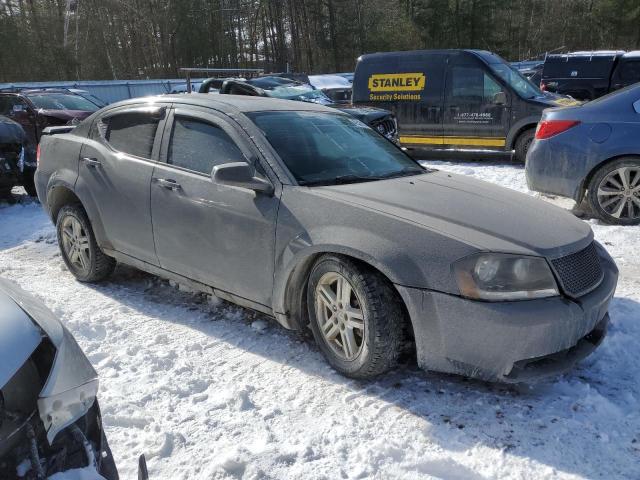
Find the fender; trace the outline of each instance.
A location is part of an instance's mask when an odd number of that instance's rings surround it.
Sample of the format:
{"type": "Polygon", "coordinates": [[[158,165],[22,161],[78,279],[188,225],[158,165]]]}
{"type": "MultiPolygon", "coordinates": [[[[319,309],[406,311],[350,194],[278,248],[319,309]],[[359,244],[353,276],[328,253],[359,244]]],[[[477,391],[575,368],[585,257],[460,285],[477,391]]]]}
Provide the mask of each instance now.
{"type": "Polygon", "coordinates": [[[532,115],[522,118],[512,125],[508,133],[506,140],[506,150],[513,150],[517,139],[521,131],[525,130],[529,128],[536,128],[537,125],[541,117],[541,113],[537,115],[532,115]]]}
{"type": "Polygon", "coordinates": [[[304,313],[302,309],[305,302],[304,295],[307,277],[316,259],[323,254],[338,254],[348,256],[368,264],[384,275],[390,282],[397,284],[426,285],[423,273],[413,258],[398,251],[397,246],[387,239],[369,234],[366,238],[368,251],[376,252],[376,257],[366,252],[350,239],[360,238],[363,234],[352,235],[347,231],[337,231],[333,228],[325,232],[325,228],[311,233],[318,243],[314,243],[308,231],[290,240],[276,259],[272,307],[277,320],[285,327],[291,329],[301,329],[303,324],[304,313]],[[396,265],[397,269],[391,269],[388,265],[396,265]],[[332,242],[327,242],[326,238],[331,238],[332,242]]]}

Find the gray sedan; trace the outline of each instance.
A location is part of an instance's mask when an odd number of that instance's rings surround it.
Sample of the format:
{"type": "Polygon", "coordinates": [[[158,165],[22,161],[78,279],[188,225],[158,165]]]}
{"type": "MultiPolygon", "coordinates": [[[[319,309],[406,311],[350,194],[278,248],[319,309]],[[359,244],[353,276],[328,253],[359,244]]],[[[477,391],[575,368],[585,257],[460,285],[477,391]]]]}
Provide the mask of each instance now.
{"type": "Polygon", "coordinates": [[[43,138],[37,178],[39,199],[57,226],[60,249],[68,268],[81,281],[105,280],[118,261],[191,286],[275,317],[286,329],[311,329],[321,352],[336,370],[353,378],[368,378],[393,368],[404,344],[413,342],[421,368],[512,382],[528,381],[563,371],[595,349],[604,336],[608,320],[607,310],[617,282],[616,266],[585,224],[563,210],[524,195],[469,178],[426,169],[357,119],[323,106],[264,98],[198,95],[135,99],[103,108],[69,132],[51,131],[43,138]]]}

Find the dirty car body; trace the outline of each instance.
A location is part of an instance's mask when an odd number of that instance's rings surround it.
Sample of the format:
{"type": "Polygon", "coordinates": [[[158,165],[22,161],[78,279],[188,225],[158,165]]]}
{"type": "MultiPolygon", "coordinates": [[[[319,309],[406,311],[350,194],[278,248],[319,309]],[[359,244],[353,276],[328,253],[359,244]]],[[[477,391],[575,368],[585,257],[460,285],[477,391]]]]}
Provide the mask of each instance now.
{"type": "Polygon", "coordinates": [[[564,371],[594,350],[604,336],[608,319],[607,310],[617,282],[617,268],[609,255],[594,239],[589,226],[563,210],[537,199],[463,176],[423,169],[398,147],[380,138],[357,120],[321,105],[227,95],[211,96],[194,94],[123,102],[98,113],[68,133],[44,138],[37,178],[38,196],[55,223],[68,201],[85,211],[104,255],[274,316],[285,328],[304,329],[309,324],[307,289],[313,265],[329,254],[358,263],[390,285],[389,298],[399,301],[415,343],[418,361],[422,368],[510,382],[528,381],[564,371]],[[99,132],[109,131],[100,125],[116,115],[145,112],[154,125],[145,159],[118,150],[99,132]],[[199,131],[214,125],[228,133],[235,148],[197,148],[193,141],[185,142],[188,158],[210,159],[199,173],[171,163],[180,146],[169,141],[182,131],[185,118],[203,123],[199,131]],[[124,199],[137,194],[140,204],[124,199]],[[104,185],[119,186],[119,195],[104,185]]]}
{"type": "Polygon", "coordinates": [[[97,374],[67,329],[41,303],[12,283],[0,279],[0,448],[0,478],[14,478],[21,467],[26,478],[43,478],[62,471],[93,466],[104,477],[110,480],[119,478],[102,428],[100,412],[96,398],[98,387],[97,374]],[[25,460],[31,461],[30,467],[23,467],[25,460]]]}

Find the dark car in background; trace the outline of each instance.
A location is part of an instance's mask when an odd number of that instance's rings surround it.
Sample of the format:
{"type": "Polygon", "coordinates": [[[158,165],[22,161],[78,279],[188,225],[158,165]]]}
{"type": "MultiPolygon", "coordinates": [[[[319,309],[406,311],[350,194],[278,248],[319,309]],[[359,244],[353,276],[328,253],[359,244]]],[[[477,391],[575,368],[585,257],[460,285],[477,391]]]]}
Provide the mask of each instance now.
{"type": "Polygon", "coordinates": [[[356,105],[373,105],[393,111],[398,120],[400,143],[406,147],[420,150],[421,154],[438,158],[472,156],[514,156],[519,161],[524,162],[527,150],[533,138],[536,125],[544,109],[553,106],[577,104],[573,99],[548,97],[512,66],[491,52],[476,50],[423,50],[379,53],[363,55],[358,60],[355,73],[352,102],[356,105]]]}
{"type": "Polygon", "coordinates": [[[308,75],[303,73],[287,72],[285,73],[274,73],[270,75],[298,81],[309,85],[315,89],[320,90],[335,103],[346,104],[351,103],[352,87],[352,79],[350,80],[342,74],[326,74],[308,75]]]}
{"type": "Polygon", "coordinates": [[[41,479],[73,469],[92,467],[106,480],[118,480],[118,473],[103,428],[97,399],[98,385],[97,374],[71,334],[43,304],[13,283],[0,278],[0,479],[22,478],[41,479]]]}
{"type": "Polygon", "coordinates": [[[536,191],[572,198],[579,204],[586,198],[594,214],[606,223],[625,225],[640,225],[640,83],[579,106],[561,109],[550,109],[544,112],[526,160],[526,174],[529,188],[536,191]]]}
{"type": "Polygon", "coordinates": [[[625,52],[621,51],[594,51],[592,52],[578,52],[549,55],[545,60],[540,83],[540,87],[544,90],[568,95],[581,100],[593,100],[618,89],[640,82],[640,51],[625,52]]]}
{"type": "Polygon", "coordinates": [[[8,198],[13,187],[17,185],[24,185],[27,191],[31,196],[35,195],[35,188],[33,182],[33,175],[36,167],[35,162],[32,164],[25,164],[25,158],[24,151],[27,141],[24,131],[20,125],[7,117],[0,116],[0,199],[8,198]]]}
{"type": "Polygon", "coordinates": [[[220,94],[247,95],[283,99],[313,103],[338,109],[354,117],[368,125],[391,141],[397,142],[398,127],[395,117],[390,111],[379,108],[362,106],[356,106],[346,103],[337,103],[331,99],[321,90],[313,87],[307,83],[288,78],[276,76],[262,76],[246,80],[228,80],[223,83],[220,90],[220,94]]]}
{"type": "MultiPolygon", "coordinates": [[[[35,168],[36,154],[36,148],[44,129],[50,126],[73,125],[99,109],[98,105],[80,95],[72,93],[68,90],[40,89],[42,90],[24,90],[17,92],[0,92],[0,114],[7,117],[21,125],[26,135],[27,140],[25,148],[25,162],[35,168]]],[[[32,184],[32,180],[28,179],[24,182],[32,184]]]]}

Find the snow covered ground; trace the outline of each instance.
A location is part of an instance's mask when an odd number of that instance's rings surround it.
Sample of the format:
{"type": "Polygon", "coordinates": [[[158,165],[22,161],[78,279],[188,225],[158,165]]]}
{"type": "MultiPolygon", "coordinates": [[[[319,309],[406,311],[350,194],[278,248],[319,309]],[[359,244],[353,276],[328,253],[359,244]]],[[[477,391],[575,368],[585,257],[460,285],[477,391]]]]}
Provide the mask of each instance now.
{"type": "MultiPolygon", "coordinates": [[[[611,251],[621,270],[618,292],[611,306],[611,330],[602,347],[572,372],[556,380],[529,387],[494,385],[452,376],[422,372],[409,364],[374,382],[358,382],[341,377],[327,366],[317,349],[259,314],[198,294],[180,290],[155,277],[121,266],[109,282],[94,286],[76,282],[64,266],[58,251],[54,229],[38,204],[24,200],[16,206],[0,205],[0,275],[14,281],[43,300],[72,331],[101,376],[100,401],[107,433],[123,479],[136,479],[137,455],[146,453],[151,479],[349,479],[353,478],[408,479],[640,479],[640,227],[610,227],[589,220],[597,238],[611,251]]],[[[527,192],[522,167],[508,164],[426,162],[431,165],[527,192]]],[[[571,202],[553,201],[570,209],[571,202]]]]}

